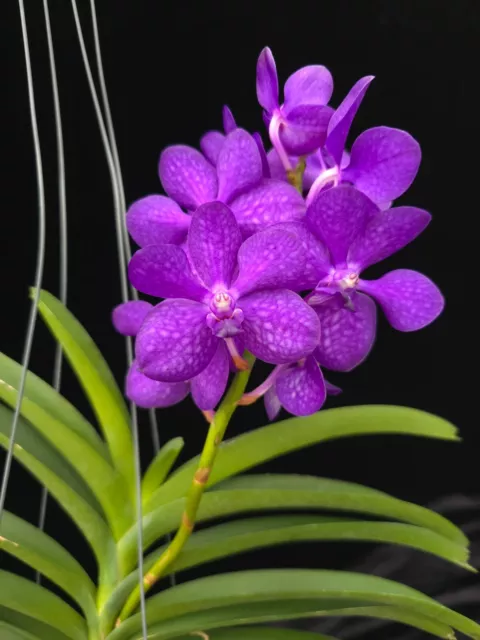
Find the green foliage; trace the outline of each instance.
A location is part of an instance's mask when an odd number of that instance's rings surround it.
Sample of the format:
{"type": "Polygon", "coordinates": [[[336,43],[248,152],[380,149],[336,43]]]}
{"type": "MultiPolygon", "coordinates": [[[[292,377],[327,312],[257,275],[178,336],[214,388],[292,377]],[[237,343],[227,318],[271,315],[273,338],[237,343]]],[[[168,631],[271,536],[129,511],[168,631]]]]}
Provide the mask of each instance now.
{"type": "MultiPolygon", "coordinates": [[[[74,317],[51,294],[41,292],[40,313],[64,351],[95,412],[102,436],[74,407],[45,382],[30,372],[27,378],[14,455],[50,492],[89,542],[99,569],[93,582],[74,557],[55,540],[12,513],[3,514],[0,548],[40,573],[60,588],[66,599],[26,579],[7,572],[0,572],[0,638],[7,640],[136,640],[141,639],[141,620],[137,612],[115,629],[116,619],[138,582],[132,441],[127,408],[110,370],[89,335],[74,317]]],[[[196,516],[206,527],[191,536],[167,572],[178,572],[247,551],[296,542],[358,541],[407,546],[468,569],[468,541],[459,529],[440,515],[371,488],[337,480],[297,475],[238,475],[270,459],[335,438],[381,434],[418,436],[457,441],[456,428],[441,418],[403,407],[361,406],[320,412],[310,417],[288,419],[227,441],[221,446],[196,516]],[[228,522],[216,523],[217,518],[229,518],[228,522]]],[[[480,640],[480,626],[411,588],[372,576],[335,571],[284,569],[259,571],[213,575],[169,588],[147,599],[148,638],[186,640],[195,636],[218,640],[330,640],[318,634],[259,626],[269,622],[307,617],[359,615],[402,622],[438,637],[453,639],[454,629],[480,640]]],[[[142,483],[143,520],[141,524],[145,550],[177,529],[184,510],[185,498],[198,464],[196,457],[171,472],[184,445],[180,436],[165,444],[148,468],[142,483]]],[[[12,410],[17,398],[20,366],[0,353],[0,445],[8,447],[12,410]]],[[[153,566],[166,544],[145,557],[146,570],[153,566]]]]}

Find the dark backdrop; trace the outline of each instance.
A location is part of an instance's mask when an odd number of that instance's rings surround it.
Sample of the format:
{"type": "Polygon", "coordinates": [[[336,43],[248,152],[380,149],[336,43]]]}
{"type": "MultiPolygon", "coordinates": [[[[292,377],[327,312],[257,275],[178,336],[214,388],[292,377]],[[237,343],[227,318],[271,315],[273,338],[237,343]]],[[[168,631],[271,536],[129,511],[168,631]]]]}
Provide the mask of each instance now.
{"type": "MultiPolygon", "coordinates": [[[[328,406],[380,403],[407,405],[431,411],[455,422],[465,439],[458,445],[396,437],[350,439],[311,448],[266,465],[266,470],[310,473],[360,482],[421,503],[448,492],[473,492],[480,489],[477,470],[480,440],[476,407],[476,374],[473,366],[477,340],[477,282],[476,252],[477,200],[476,151],[479,140],[477,89],[480,10],[477,0],[379,0],[281,3],[262,0],[237,2],[180,2],[97,0],[105,68],[128,201],[160,191],[156,164],[162,147],[178,142],[196,145],[204,131],[221,126],[221,105],[228,103],[240,124],[251,131],[263,127],[255,92],[255,63],[262,47],[272,47],[282,80],[301,65],[319,63],[329,66],[335,78],[335,105],[358,78],[371,73],[377,76],[355,121],[352,136],[371,126],[387,125],[406,129],[422,143],[423,161],[416,182],[400,201],[431,210],[434,222],[417,242],[381,265],[381,270],[402,267],[418,269],[433,278],[444,292],[448,303],[444,315],[429,328],[414,334],[395,333],[381,318],[376,347],[367,362],[350,374],[330,376],[345,392],[340,398],[328,401],[328,406]]],[[[124,344],[110,326],[111,307],[120,302],[111,189],[109,177],[76,40],[70,3],[65,0],[50,0],[65,136],[69,229],[69,306],[95,339],[121,384],[125,369],[124,344]]],[[[19,17],[15,0],[2,3],[0,24],[2,53],[1,184],[1,350],[20,360],[29,304],[27,287],[33,282],[36,238],[36,188],[19,17]]],[[[44,287],[58,293],[58,238],[54,127],[42,4],[39,0],[26,0],[46,183],[48,240],[44,287]]],[[[162,441],[180,433],[188,441],[182,459],[198,451],[207,427],[189,399],[177,407],[158,413],[162,441]]],[[[352,547],[303,545],[280,553],[284,564],[323,566],[350,562],[352,547]]],[[[8,507],[33,520],[40,490],[25,472],[15,467],[8,496],[8,507]]],[[[54,344],[40,320],[30,368],[47,379],[51,378],[54,344]]],[[[46,527],[84,556],[87,551],[54,505],[46,527]]],[[[262,403],[237,412],[229,435],[241,433],[267,422],[262,403]]],[[[90,417],[88,406],[70,371],[66,367],[62,391],[90,417]]],[[[260,560],[270,566],[281,558],[276,549],[221,565],[240,566],[260,560]]],[[[152,448],[145,414],[141,417],[141,435],[144,464],[150,459],[152,448]]],[[[78,1],[89,49],[93,54],[88,1],[78,1]]]]}

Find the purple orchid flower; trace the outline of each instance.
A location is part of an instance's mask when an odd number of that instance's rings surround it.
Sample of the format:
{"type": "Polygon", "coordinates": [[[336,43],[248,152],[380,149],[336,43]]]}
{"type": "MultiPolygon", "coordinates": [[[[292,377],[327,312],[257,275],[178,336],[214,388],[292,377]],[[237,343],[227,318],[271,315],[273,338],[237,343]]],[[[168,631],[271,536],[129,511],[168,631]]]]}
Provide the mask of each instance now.
{"type": "MultiPolygon", "coordinates": [[[[410,187],[418,171],[421,159],[421,151],[418,142],[408,133],[399,129],[387,127],[374,127],[362,133],[353,143],[350,154],[346,149],[346,142],[353,121],[368,88],[374,77],[367,76],[362,78],[354,85],[329,121],[325,144],[307,157],[303,186],[308,193],[307,204],[311,202],[317,193],[328,185],[337,185],[341,183],[351,183],[383,209],[387,208],[410,187]]],[[[286,180],[287,176],[283,162],[274,147],[267,155],[272,178],[286,180]]],[[[298,162],[299,157],[290,157],[290,163],[295,166],[298,162]]]]}
{"type": "Polygon", "coordinates": [[[406,332],[420,329],[431,323],[443,310],[444,300],[438,288],[425,276],[415,271],[402,269],[393,271],[376,280],[360,279],[361,272],[366,268],[392,255],[416,238],[427,226],[432,216],[426,211],[412,207],[397,207],[383,212],[367,197],[352,186],[342,185],[319,193],[307,209],[305,225],[290,223],[289,229],[299,227],[299,236],[308,254],[304,284],[308,279],[315,290],[306,298],[317,312],[322,328],[320,340],[315,356],[320,365],[332,370],[347,371],[361,363],[373,346],[376,330],[376,307],[374,300],[379,303],[391,325],[396,329],[406,332]]]}
{"type": "Polygon", "coordinates": [[[270,139],[286,170],[292,169],[288,154],[299,156],[313,152],[324,144],[327,136],[327,129],[333,110],[327,106],[333,91],[333,80],[331,74],[324,66],[314,65],[303,67],[290,76],[284,86],[284,102],[280,105],[279,96],[279,85],[275,62],[271,50],[267,47],[261,52],[257,65],[257,98],[264,111],[264,118],[269,130],[270,139]]]}
{"type": "Polygon", "coordinates": [[[327,394],[334,395],[341,393],[341,389],[326,381],[313,354],[297,362],[281,365],[277,365],[265,381],[254,390],[244,394],[238,405],[248,405],[253,403],[263,396],[267,414],[270,420],[274,420],[283,406],[291,414],[298,416],[310,415],[321,409],[326,399],[327,394]]]}
{"type": "Polygon", "coordinates": [[[374,77],[367,76],[357,81],[333,115],[329,123],[325,146],[307,160],[310,176],[317,174],[309,191],[307,202],[308,204],[326,184],[332,183],[336,185],[343,182],[352,184],[383,209],[387,208],[410,187],[418,171],[421,159],[421,150],[417,141],[405,131],[384,126],[372,128],[362,133],[354,142],[349,155],[345,155],[346,141],[354,118],[369,86],[374,77]]]}
{"type": "Polygon", "coordinates": [[[295,188],[284,182],[264,178],[266,160],[262,156],[255,138],[242,129],[236,128],[226,136],[214,167],[198,150],[188,146],[178,145],[169,147],[162,152],[159,164],[159,173],[162,184],[169,197],[158,195],[150,195],[135,202],[127,213],[127,227],[131,236],[140,247],[165,243],[180,244],[185,241],[192,217],[182,209],[191,212],[203,204],[214,201],[226,202],[235,215],[244,238],[264,228],[283,221],[300,219],[305,213],[305,202],[295,188]]]}
{"type": "MultiPolygon", "coordinates": [[[[220,401],[225,391],[228,380],[230,364],[230,357],[225,343],[220,341],[216,350],[210,362],[203,371],[189,381],[171,382],[164,382],[151,379],[139,370],[139,365],[135,359],[126,376],[126,396],[138,406],[145,409],[156,408],[162,408],[174,405],[180,402],[190,393],[194,402],[206,415],[213,410],[220,401]]],[[[154,308],[152,304],[144,301],[132,301],[119,305],[114,309],[112,317],[114,326],[119,333],[126,336],[136,336],[148,315],[154,308]]]]}
{"type": "Polygon", "coordinates": [[[193,215],[187,238],[188,259],[182,248],[174,245],[150,245],[136,252],[129,265],[129,280],[140,292],[167,299],[155,307],[144,320],[136,340],[136,356],[141,372],[150,378],[164,382],[178,382],[192,379],[203,371],[217,350],[220,341],[225,343],[235,363],[241,367],[242,361],[233,337],[241,334],[248,350],[260,359],[273,364],[281,364],[299,360],[313,352],[319,341],[320,324],[316,313],[294,290],[298,289],[305,263],[304,247],[295,235],[283,229],[272,228],[255,234],[243,242],[239,224],[230,209],[221,202],[211,202],[199,207],[193,215]]]}

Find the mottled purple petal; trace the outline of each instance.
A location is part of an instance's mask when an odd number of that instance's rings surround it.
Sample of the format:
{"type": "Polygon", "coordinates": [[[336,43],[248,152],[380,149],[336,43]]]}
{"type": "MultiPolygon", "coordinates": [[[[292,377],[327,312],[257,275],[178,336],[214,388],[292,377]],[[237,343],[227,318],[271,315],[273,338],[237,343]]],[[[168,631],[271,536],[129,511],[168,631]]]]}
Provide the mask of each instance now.
{"type": "Polygon", "coordinates": [[[298,283],[300,290],[314,289],[321,279],[327,275],[331,267],[328,251],[321,241],[309,231],[304,221],[300,221],[284,223],[280,227],[296,235],[301,243],[303,248],[305,260],[305,265],[303,273],[298,283]]]}
{"type": "Polygon", "coordinates": [[[168,195],[179,204],[188,209],[196,209],[200,204],[217,199],[217,176],[214,168],[202,154],[191,146],[177,145],[166,148],[161,154],[159,164],[159,174],[163,187],[168,195]]]}
{"type": "Polygon", "coordinates": [[[266,47],[262,51],[257,62],[256,77],[256,88],[258,101],[263,108],[268,112],[272,112],[279,106],[279,92],[278,79],[275,62],[270,48],[266,47]]]}
{"type": "Polygon", "coordinates": [[[353,241],[364,229],[367,223],[378,211],[378,207],[362,193],[353,187],[345,185],[340,186],[317,193],[307,210],[306,217],[307,225],[314,235],[322,241],[329,250],[334,264],[340,264],[345,261],[349,248],[353,241]]]}
{"type": "Polygon", "coordinates": [[[183,249],[174,245],[163,244],[165,245],[150,245],[136,252],[129,263],[128,270],[129,280],[134,287],[145,294],[161,298],[186,298],[194,300],[202,300],[208,292],[199,282],[193,273],[189,265],[188,260],[183,249]]]}
{"type": "Polygon", "coordinates": [[[145,301],[139,300],[135,301],[130,301],[119,305],[113,310],[112,317],[112,321],[116,331],[125,336],[135,336],[138,332],[146,316],[152,309],[153,305],[145,301]]]}
{"type": "Polygon", "coordinates": [[[131,366],[127,375],[126,384],[126,394],[128,398],[138,406],[145,409],[156,408],[162,408],[174,405],[182,401],[188,394],[190,388],[188,382],[175,382],[173,383],[157,381],[147,377],[138,370],[138,364],[135,360],[131,366]]]}
{"type": "Polygon", "coordinates": [[[255,185],[261,180],[263,175],[261,157],[256,142],[250,134],[242,129],[236,129],[227,136],[220,152],[217,163],[217,171],[219,188],[218,193],[218,199],[226,202],[232,199],[246,189],[255,185]]]}
{"type": "Polygon", "coordinates": [[[326,388],[321,370],[313,356],[309,356],[303,364],[296,365],[280,373],[276,381],[276,391],[280,402],[285,409],[290,413],[297,416],[304,416],[313,414],[321,408],[325,401],[326,397],[326,388]]]}
{"type": "Polygon", "coordinates": [[[273,385],[266,393],[264,397],[264,402],[267,415],[270,421],[273,421],[278,415],[282,407],[276,391],[275,385],[273,385]]]}
{"type": "Polygon", "coordinates": [[[326,146],[338,166],[341,162],[343,152],[345,148],[346,142],[352,123],[360,105],[370,84],[375,76],[367,76],[357,81],[334,113],[329,123],[326,146]]]}
{"type": "Polygon", "coordinates": [[[219,339],[213,335],[206,323],[207,307],[200,303],[188,300],[170,299],[158,304],[145,320],[137,336],[135,348],[140,370],[153,379],[168,382],[177,382],[191,379],[200,373],[210,362],[217,348],[219,339]]]}
{"type": "Polygon", "coordinates": [[[305,261],[303,248],[301,243],[296,235],[281,228],[272,227],[251,236],[241,245],[238,255],[239,274],[233,285],[233,289],[241,296],[255,290],[266,288],[282,288],[297,289],[297,283],[303,276],[305,261]]]}
{"type": "Polygon", "coordinates": [[[239,227],[234,215],[228,207],[220,202],[213,202],[200,206],[192,216],[192,220],[188,236],[188,249],[190,258],[195,269],[199,276],[209,289],[218,282],[229,287],[236,264],[237,255],[242,239],[239,227]]]}
{"type": "Polygon", "coordinates": [[[374,297],[381,306],[389,322],[395,329],[406,332],[418,330],[426,326],[435,320],[444,309],[444,298],[435,284],[428,278],[422,274],[415,271],[402,269],[390,272],[378,280],[370,281],[360,280],[358,287],[363,291],[374,297]]]}
{"type": "Polygon", "coordinates": [[[304,189],[308,191],[318,176],[327,168],[324,163],[322,157],[322,150],[320,149],[307,157],[303,180],[303,185],[304,189]]]}
{"type": "Polygon", "coordinates": [[[262,166],[262,173],[264,178],[270,178],[270,170],[267,156],[264,144],[260,133],[256,132],[252,134],[257,146],[261,158],[262,166]]]}
{"type": "Polygon", "coordinates": [[[303,218],[306,210],[305,202],[297,190],[286,182],[268,179],[264,179],[260,184],[232,201],[231,206],[244,237],[247,237],[258,231],[265,229],[279,223],[303,218]]]}
{"type": "Polygon", "coordinates": [[[200,139],[200,147],[202,152],[212,165],[216,166],[219,154],[225,140],[225,135],[218,131],[209,131],[200,139]]]}
{"type": "Polygon", "coordinates": [[[232,112],[226,104],[223,108],[222,113],[223,126],[225,134],[229,134],[230,133],[237,128],[236,122],[232,112]]]}
{"type": "Polygon", "coordinates": [[[412,241],[424,230],[431,220],[430,214],[422,209],[411,207],[397,207],[377,214],[367,225],[364,231],[356,237],[350,248],[347,259],[349,264],[358,264],[361,270],[386,258],[398,251],[412,241]]]}
{"type": "Polygon", "coordinates": [[[396,199],[406,191],[412,183],[417,173],[421,159],[421,149],[416,140],[405,131],[386,127],[377,127],[364,132],[355,141],[351,150],[350,164],[343,174],[344,179],[354,183],[356,187],[373,200],[380,203],[396,199]]]}
{"type": "Polygon", "coordinates": [[[318,343],[320,327],[317,315],[297,294],[287,290],[263,290],[251,294],[241,299],[241,308],[245,315],[243,325],[246,348],[253,354],[266,362],[273,364],[284,364],[299,360],[311,353],[318,343]]]}
{"type": "Polygon", "coordinates": [[[321,328],[320,343],[314,354],[321,366],[337,371],[349,371],[356,367],[367,357],[374,343],[376,331],[376,305],[367,295],[355,294],[352,298],[354,310],[347,308],[341,296],[337,294],[329,301],[314,308],[319,316],[321,328]]]}
{"type": "Polygon", "coordinates": [[[327,105],[330,99],[333,91],[333,79],[331,74],[326,67],[319,65],[310,65],[302,68],[293,73],[287,80],[284,87],[284,108],[287,112],[297,105],[327,105]]]}
{"type": "Polygon", "coordinates": [[[332,108],[319,105],[300,105],[293,108],[288,114],[286,121],[280,128],[280,139],[287,153],[298,156],[313,152],[324,144],[326,139],[328,124],[333,112],[332,108]]]}
{"type": "Polygon", "coordinates": [[[229,371],[229,357],[227,349],[223,340],[219,342],[216,352],[211,361],[206,368],[191,381],[191,391],[194,402],[202,411],[206,411],[214,409],[219,402],[224,393],[228,381],[229,371]]]}
{"type": "Polygon", "coordinates": [[[179,244],[184,241],[190,222],[190,217],[182,211],[178,205],[172,199],[159,195],[152,195],[143,198],[133,203],[127,212],[126,221],[127,228],[134,241],[141,247],[153,244],[162,244],[166,243],[179,244]]]}
{"type": "Polygon", "coordinates": [[[271,178],[286,181],[287,179],[285,168],[275,148],[272,148],[267,154],[267,158],[269,166],[271,178]]]}

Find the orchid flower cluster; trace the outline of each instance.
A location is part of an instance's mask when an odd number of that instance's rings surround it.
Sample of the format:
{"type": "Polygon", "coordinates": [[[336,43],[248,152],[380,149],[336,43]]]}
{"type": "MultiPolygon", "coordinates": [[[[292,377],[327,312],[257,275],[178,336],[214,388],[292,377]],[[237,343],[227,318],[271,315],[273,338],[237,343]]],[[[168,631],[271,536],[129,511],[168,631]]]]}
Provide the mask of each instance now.
{"type": "Polygon", "coordinates": [[[166,148],[160,155],[159,176],[166,195],[150,195],[134,203],[127,213],[127,230],[140,248],[129,263],[129,281],[139,292],[164,300],[155,306],[141,299],[118,306],[113,313],[114,326],[122,334],[135,337],[135,359],[127,375],[126,392],[131,401],[144,408],[164,407],[177,403],[191,393],[195,404],[210,418],[225,391],[230,372],[245,368],[244,349],[275,368],[257,389],[245,394],[240,403],[247,405],[263,395],[270,420],[283,408],[295,415],[308,415],[321,409],[327,394],[341,391],[324,380],[323,369],[347,373],[365,360],[375,341],[378,303],[393,328],[407,332],[424,328],[440,314],[445,303],[439,290],[426,276],[408,269],[394,270],[375,280],[363,279],[362,271],[394,254],[417,237],[430,222],[431,215],[420,208],[391,204],[409,188],[417,173],[422,156],[418,142],[405,131],[382,126],[364,131],[348,149],[347,139],[354,118],[373,77],[360,78],[335,110],[329,104],[333,89],[333,77],[324,66],[314,65],[301,68],[286,80],[281,101],[276,67],[271,51],[266,47],[258,59],[256,79],[257,94],[272,147],[267,154],[261,136],[238,127],[228,107],[223,110],[223,131],[210,131],[201,138],[200,150],[180,144],[166,148]]]}

